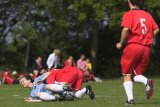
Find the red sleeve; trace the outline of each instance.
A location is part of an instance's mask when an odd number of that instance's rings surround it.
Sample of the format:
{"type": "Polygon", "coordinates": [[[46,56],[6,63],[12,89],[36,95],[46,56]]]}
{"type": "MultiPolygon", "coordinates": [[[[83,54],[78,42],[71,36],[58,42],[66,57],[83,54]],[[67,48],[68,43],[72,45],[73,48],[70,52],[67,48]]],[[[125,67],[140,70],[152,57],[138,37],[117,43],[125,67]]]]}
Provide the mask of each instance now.
{"type": "Polygon", "coordinates": [[[158,28],[158,26],[152,17],[153,29],[154,30],[158,28]]]}
{"type": "Polygon", "coordinates": [[[132,14],[131,16],[130,12],[125,12],[127,13],[124,13],[121,25],[122,27],[126,27],[130,29],[131,31],[132,19],[132,14]]]}

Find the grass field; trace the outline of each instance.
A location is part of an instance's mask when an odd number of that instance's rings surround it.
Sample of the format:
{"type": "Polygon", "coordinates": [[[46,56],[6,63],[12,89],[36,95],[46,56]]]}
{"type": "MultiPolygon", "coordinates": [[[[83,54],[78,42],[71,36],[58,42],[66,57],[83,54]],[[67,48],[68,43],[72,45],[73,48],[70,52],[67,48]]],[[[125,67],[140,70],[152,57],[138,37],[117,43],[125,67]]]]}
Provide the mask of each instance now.
{"type": "MultiPolygon", "coordinates": [[[[84,96],[83,99],[76,101],[72,101],[54,102],[50,102],[32,103],[27,103],[23,102],[23,98],[26,97],[28,97],[29,93],[29,89],[26,89],[22,87],[19,85],[6,85],[0,86],[0,107],[124,107],[124,104],[126,100],[126,96],[124,92],[121,79],[116,79],[112,80],[105,80],[101,83],[92,82],[88,83],[91,84],[95,92],[96,97],[95,98],[94,100],[90,100],[88,96],[84,96]]],[[[159,79],[154,79],[155,86],[154,88],[155,92],[153,97],[149,100],[146,99],[145,92],[145,88],[143,85],[139,84],[135,84],[134,87],[134,93],[136,104],[135,103],[134,107],[160,107],[160,96],[159,83],[159,79]]]]}

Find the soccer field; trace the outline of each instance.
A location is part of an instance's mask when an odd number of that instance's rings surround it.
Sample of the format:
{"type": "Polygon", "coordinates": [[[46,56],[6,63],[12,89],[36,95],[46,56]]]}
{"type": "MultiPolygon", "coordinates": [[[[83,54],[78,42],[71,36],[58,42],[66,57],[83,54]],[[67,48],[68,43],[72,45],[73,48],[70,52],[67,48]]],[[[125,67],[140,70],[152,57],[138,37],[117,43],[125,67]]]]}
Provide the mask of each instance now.
{"type": "MultiPolygon", "coordinates": [[[[27,103],[23,102],[23,98],[29,96],[29,89],[26,89],[24,88],[19,85],[6,85],[0,86],[0,107],[124,107],[124,104],[126,100],[126,96],[124,92],[121,79],[116,79],[112,80],[104,80],[102,83],[90,82],[87,84],[91,84],[96,95],[94,100],[90,100],[88,96],[84,96],[83,99],[76,101],[72,101],[54,102],[50,102],[32,103],[27,103]]],[[[158,79],[154,79],[155,86],[154,89],[155,90],[154,95],[151,99],[147,100],[145,94],[145,88],[143,85],[139,84],[134,84],[134,93],[136,104],[135,103],[134,107],[160,107],[160,98],[159,81],[158,79]]],[[[86,82],[84,85],[85,86],[86,82]]]]}

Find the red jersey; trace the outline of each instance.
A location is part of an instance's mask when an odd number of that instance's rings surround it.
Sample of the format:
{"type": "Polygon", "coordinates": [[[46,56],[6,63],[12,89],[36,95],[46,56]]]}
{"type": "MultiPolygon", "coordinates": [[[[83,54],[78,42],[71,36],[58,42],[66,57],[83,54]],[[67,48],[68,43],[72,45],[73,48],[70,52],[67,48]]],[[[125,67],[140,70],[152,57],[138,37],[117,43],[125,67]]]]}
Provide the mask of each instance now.
{"type": "Polygon", "coordinates": [[[152,44],[153,32],[157,27],[158,29],[158,25],[155,22],[151,15],[147,12],[146,12],[143,10],[133,10],[135,9],[131,10],[127,12],[123,15],[123,19],[121,25],[122,27],[126,27],[129,28],[130,31],[128,36],[127,39],[127,43],[134,43],[143,45],[147,46],[151,46],[152,44]]]}
{"type": "Polygon", "coordinates": [[[14,80],[10,77],[8,72],[3,72],[3,78],[5,78],[5,83],[9,84],[13,84],[13,82],[14,80]]]}

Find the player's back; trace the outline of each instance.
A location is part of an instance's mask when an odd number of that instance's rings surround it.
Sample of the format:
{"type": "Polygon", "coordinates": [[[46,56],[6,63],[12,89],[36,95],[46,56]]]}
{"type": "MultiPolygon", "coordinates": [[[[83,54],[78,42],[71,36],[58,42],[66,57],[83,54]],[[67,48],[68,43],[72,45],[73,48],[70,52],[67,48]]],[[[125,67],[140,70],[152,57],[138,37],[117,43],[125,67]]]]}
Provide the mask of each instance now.
{"type": "Polygon", "coordinates": [[[131,20],[130,25],[131,25],[130,28],[130,33],[128,39],[128,43],[136,43],[148,46],[151,46],[152,42],[153,35],[153,31],[155,28],[155,23],[151,15],[147,12],[143,10],[131,10],[126,13],[127,15],[128,13],[129,18],[128,16],[128,20],[131,20]]]}

